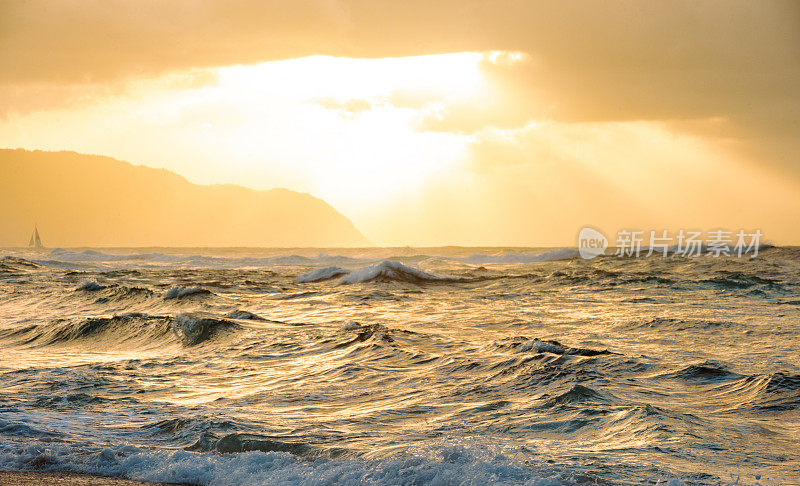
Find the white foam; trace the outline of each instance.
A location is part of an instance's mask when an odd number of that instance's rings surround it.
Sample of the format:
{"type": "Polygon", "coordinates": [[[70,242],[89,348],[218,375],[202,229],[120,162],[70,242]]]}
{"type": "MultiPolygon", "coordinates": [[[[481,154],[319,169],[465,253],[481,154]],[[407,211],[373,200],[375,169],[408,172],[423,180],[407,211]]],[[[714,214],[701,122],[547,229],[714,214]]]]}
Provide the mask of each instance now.
{"type": "Polygon", "coordinates": [[[381,278],[383,279],[401,281],[416,281],[420,280],[429,281],[441,280],[441,277],[428,273],[413,267],[408,266],[396,261],[386,260],[378,264],[367,266],[349,273],[345,275],[340,279],[340,283],[347,284],[361,283],[381,278]]]}
{"type": "Polygon", "coordinates": [[[348,331],[361,329],[361,325],[358,322],[352,320],[345,322],[341,329],[348,331]]]}
{"type": "Polygon", "coordinates": [[[566,483],[556,478],[564,476],[546,467],[537,468],[509,459],[510,455],[506,455],[473,446],[450,445],[440,446],[429,456],[403,454],[388,458],[365,459],[361,458],[301,460],[286,452],[249,452],[230,454],[197,453],[184,451],[148,450],[128,445],[102,449],[72,448],[62,443],[15,443],[8,441],[0,449],[0,470],[27,470],[38,464],[37,469],[75,472],[128,478],[143,481],[198,484],[203,486],[243,484],[256,486],[274,484],[296,485],[305,484],[463,484],[467,479],[470,484],[523,484],[539,486],[554,486],[566,483]]]}

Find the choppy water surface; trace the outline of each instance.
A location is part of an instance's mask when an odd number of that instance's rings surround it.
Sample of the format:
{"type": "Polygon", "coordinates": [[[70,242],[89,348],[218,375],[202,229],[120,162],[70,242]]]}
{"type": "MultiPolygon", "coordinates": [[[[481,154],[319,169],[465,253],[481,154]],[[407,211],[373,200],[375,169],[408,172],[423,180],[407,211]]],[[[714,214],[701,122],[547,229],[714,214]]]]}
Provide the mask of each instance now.
{"type": "Polygon", "coordinates": [[[756,259],[658,258],[581,260],[570,250],[439,249],[387,250],[301,250],[153,250],[55,251],[0,250],[0,465],[0,469],[56,469],[205,484],[342,483],[420,484],[433,483],[633,484],[683,481],[688,484],[800,484],[800,249],[764,249],[756,259]]]}

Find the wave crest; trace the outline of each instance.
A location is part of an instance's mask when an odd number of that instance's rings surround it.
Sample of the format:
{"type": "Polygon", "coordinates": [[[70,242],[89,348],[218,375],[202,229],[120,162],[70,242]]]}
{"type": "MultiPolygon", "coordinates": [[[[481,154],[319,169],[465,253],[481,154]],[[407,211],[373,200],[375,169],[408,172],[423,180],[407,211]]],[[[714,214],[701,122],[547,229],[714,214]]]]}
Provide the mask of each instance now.
{"type": "Polygon", "coordinates": [[[404,282],[408,283],[449,282],[463,281],[463,278],[447,276],[438,276],[393,260],[385,260],[379,263],[367,266],[354,270],[348,270],[338,267],[329,267],[313,270],[297,277],[295,282],[302,283],[315,282],[329,280],[340,276],[339,284],[352,284],[370,282],[404,282]]]}
{"type": "Polygon", "coordinates": [[[131,341],[136,343],[151,342],[162,338],[169,333],[170,316],[156,316],[139,313],[132,313],[106,317],[93,317],[74,322],[56,321],[52,323],[37,325],[0,333],[0,338],[16,340],[18,344],[46,345],[63,344],[70,344],[90,339],[94,341],[102,340],[110,344],[120,344],[131,341]]]}
{"type": "Polygon", "coordinates": [[[212,295],[214,294],[210,291],[199,287],[190,287],[174,286],[167,291],[164,296],[165,300],[174,299],[180,299],[188,297],[204,297],[212,295]]]}
{"type": "Polygon", "coordinates": [[[350,284],[367,282],[372,281],[384,281],[382,282],[396,281],[414,283],[447,280],[453,280],[445,277],[440,277],[413,267],[408,266],[396,261],[386,260],[378,264],[367,266],[357,270],[353,271],[342,277],[339,283],[346,284],[350,284]]]}
{"type": "Polygon", "coordinates": [[[213,338],[221,334],[241,328],[241,326],[232,321],[217,318],[208,315],[183,313],[177,315],[174,320],[172,326],[173,331],[183,344],[193,346],[213,338]]]}

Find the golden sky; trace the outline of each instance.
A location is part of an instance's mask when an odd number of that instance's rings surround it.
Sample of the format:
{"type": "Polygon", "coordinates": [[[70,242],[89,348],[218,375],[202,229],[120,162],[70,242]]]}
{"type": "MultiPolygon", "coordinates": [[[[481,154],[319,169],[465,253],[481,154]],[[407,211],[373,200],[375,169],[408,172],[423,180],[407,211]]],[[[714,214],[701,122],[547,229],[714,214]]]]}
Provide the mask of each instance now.
{"type": "Polygon", "coordinates": [[[588,224],[612,233],[618,229],[762,229],[770,241],[800,244],[800,33],[800,3],[760,1],[572,2],[492,1],[121,1],[31,1],[0,2],[0,143],[1,147],[75,151],[104,155],[177,172],[198,184],[234,183],[257,189],[284,187],[321,197],[349,218],[373,242],[380,245],[573,245],[579,228],[588,224]]]}

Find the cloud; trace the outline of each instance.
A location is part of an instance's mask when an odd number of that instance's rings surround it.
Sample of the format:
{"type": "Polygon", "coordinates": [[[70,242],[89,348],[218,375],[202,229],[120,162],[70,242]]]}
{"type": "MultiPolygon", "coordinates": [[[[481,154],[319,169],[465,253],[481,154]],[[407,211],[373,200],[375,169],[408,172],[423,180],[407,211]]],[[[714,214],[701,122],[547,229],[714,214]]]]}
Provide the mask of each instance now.
{"type": "MultiPolygon", "coordinates": [[[[758,133],[794,134],[800,106],[800,6],[797,2],[732,0],[651,2],[595,1],[558,2],[414,1],[398,3],[385,0],[341,1],[326,0],[270,1],[240,0],[225,2],[178,0],[173,2],[108,0],[101,1],[13,0],[0,4],[0,85],[10,86],[28,83],[88,83],[208,67],[253,63],[319,54],[358,57],[406,56],[461,51],[502,51],[526,53],[531,61],[514,66],[486,65],[486,71],[506,87],[506,97],[469,110],[455,106],[436,128],[444,130],[477,129],[483,119],[499,126],[512,126],[544,114],[562,121],[622,120],[727,117],[758,133]]],[[[9,106],[22,103],[19,96],[1,101],[9,106]]]]}
{"type": "Polygon", "coordinates": [[[63,82],[83,82],[133,76],[152,76],[168,71],[256,62],[309,55],[316,45],[340,36],[346,19],[340,15],[334,2],[300,0],[291,2],[234,0],[230,2],[179,0],[173,2],[109,0],[64,1],[54,0],[12,1],[0,5],[2,19],[0,59],[5,67],[0,78],[3,82],[24,82],[48,80],[63,82]]]}
{"type": "Polygon", "coordinates": [[[121,97],[135,97],[144,90],[148,90],[174,93],[214,85],[218,82],[217,71],[210,69],[192,69],[192,70],[177,72],[156,78],[130,78],[120,79],[110,83],[92,82],[61,83],[41,81],[11,84],[4,86],[0,85],[0,120],[13,115],[25,115],[33,112],[83,107],[87,105],[105,103],[121,97]]]}

